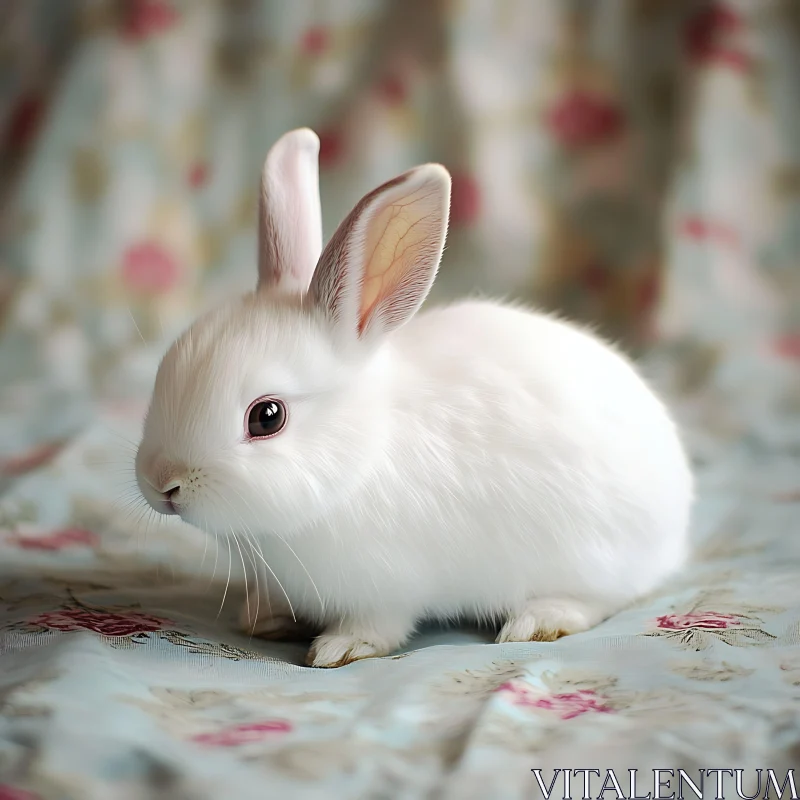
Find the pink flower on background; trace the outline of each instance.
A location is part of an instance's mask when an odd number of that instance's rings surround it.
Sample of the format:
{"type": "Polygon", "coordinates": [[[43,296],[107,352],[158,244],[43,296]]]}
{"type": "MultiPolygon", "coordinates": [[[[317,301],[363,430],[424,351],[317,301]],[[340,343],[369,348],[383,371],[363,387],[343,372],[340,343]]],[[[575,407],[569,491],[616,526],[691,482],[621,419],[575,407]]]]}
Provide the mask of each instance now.
{"type": "Polygon", "coordinates": [[[603,698],[592,690],[579,690],[574,692],[545,695],[531,691],[523,685],[513,682],[507,682],[498,687],[498,691],[509,692],[513,697],[513,704],[519,706],[537,708],[555,712],[564,720],[569,720],[588,712],[607,713],[614,713],[614,709],[605,703],[603,698]]]}
{"type": "Polygon", "coordinates": [[[53,532],[45,536],[15,536],[11,541],[18,547],[27,550],[57,551],[74,547],[92,547],[98,542],[97,536],[93,532],[78,528],[68,528],[53,532]]]}
{"type": "Polygon", "coordinates": [[[581,281],[589,292],[597,294],[603,293],[609,287],[611,280],[611,273],[608,267],[599,263],[590,263],[584,270],[581,276],[581,281]]]}
{"type": "Polygon", "coordinates": [[[5,143],[11,150],[18,151],[25,149],[38,131],[44,112],[44,103],[38,95],[23,95],[12,109],[10,113],[4,134],[5,143]]]}
{"type": "Polygon", "coordinates": [[[781,336],[774,340],[773,344],[774,352],[779,356],[783,358],[795,360],[800,360],[800,332],[798,333],[788,334],[781,336]]]}
{"type": "Polygon", "coordinates": [[[229,726],[215,732],[196,735],[191,739],[196,743],[209,746],[220,747],[234,747],[264,740],[274,734],[284,734],[291,731],[291,726],[289,722],[282,720],[269,720],[255,723],[245,723],[229,726]]]}
{"type": "Polygon", "coordinates": [[[57,440],[38,445],[26,452],[19,455],[4,459],[0,459],[0,476],[9,477],[21,475],[47,464],[57,456],[65,446],[66,442],[62,440],[57,440]]]}
{"type": "Polygon", "coordinates": [[[720,47],[713,50],[709,60],[728,67],[739,72],[745,72],[751,65],[751,59],[743,52],[729,48],[720,47]]]}
{"type": "Polygon", "coordinates": [[[720,3],[715,3],[696,14],[688,23],[685,30],[685,46],[690,59],[700,65],[717,63],[742,72],[750,66],[751,60],[745,53],[728,45],[724,41],[727,36],[740,31],[743,27],[742,18],[727,6],[720,3]]]}
{"type": "Polygon", "coordinates": [[[0,800],[40,800],[40,796],[26,790],[17,788],[6,784],[0,784],[0,800]]]}
{"type": "Polygon", "coordinates": [[[650,310],[655,306],[660,294],[660,283],[658,274],[647,274],[638,285],[636,291],[636,310],[640,312],[646,312],[650,310]]]}
{"type": "Polygon", "coordinates": [[[70,608],[41,614],[29,620],[29,623],[54,630],[67,631],[89,630],[102,635],[114,637],[128,636],[162,630],[168,624],[167,620],[136,612],[130,612],[124,614],[80,608],[70,608]]]}
{"type": "Polygon", "coordinates": [[[376,91],[379,97],[385,102],[390,105],[398,105],[407,100],[409,92],[409,88],[402,76],[396,73],[389,73],[379,80],[376,86],[376,91]]]}
{"type": "Polygon", "coordinates": [[[319,159],[320,166],[324,169],[334,166],[342,160],[345,152],[344,138],[339,130],[331,129],[327,129],[319,133],[320,144],[319,159]]]}
{"type": "Polygon", "coordinates": [[[666,630],[682,630],[695,628],[720,629],[741,625],[741,621],[736,616],[714,612],[693,612],[681,615],[674,614],[658,616],[656,620],[657,627],[666,630]]]}
{"type": "Polygon", "coordinates": [[[299,47],[302,52],[310,56],[318,56],[327,49],[330,43],[330,38],[328,30],[322,26],[312,26],[305,30],[299,41],[299,47]]]}
{"type": "Polygon", "coordinates": [[[618,135],[625,127],[624,113],[619,105],[611,99],[582,90],[576,89],[561,97],[546,113],[545,122],[552,135],[564,146],[570,148],[577,148],[606,142],[618,135]]]}
{"type": "Polygon", "coordinates": [[[680,233],[690,239],[697,241],[712,241],[736,249],[739,245],[739,239],[736,231],[731,227],[723,223],[696,216],[689,216],[683,220],[679,227],[680,233]]]}
{"type": "Polygon", "coordinates": [[[562,719],[566,720],[574,718],[588,712],[611,713],[612,709],[598,698],[595,692],[588,690],[581,690],[577,692],[557,694],[537,700],[532,704],[536,707],[556,712],[562,719]]]}
{"type": "Polygon", "coordinates": [[[177,260],[167,249],[157,242],[146,241],[138,243],[128,248],[123,257],[122,272],[122,280],[128,288],[139,292],[159,294],[166,292],[173,288],[179,279],[180,271],[177,260]]]}
{"type": "Polygon", "coordinates": [[[452,173],[451,203],[450,214],[450,223],[453,227],[468,226],[475,222],[480,213],[481,203],[481,192],[477,181],[471,174],[457,171],[452,173]]]}
{"type": "Polygon", "coordinates": [[[210,172],[207,164],[203,162],[198,162],[191,167],[188,174],[187,179],[190,186],[195,189],[201,188],[207,183],[210,172]]]}
{"type": "Polygon", "coordinates": [[[177,20],[178,15],[174,8],[165,0],[129,0],[123,28],[123,32],[126,38],[133,41],[143,41],[153,35],[167,30],[174,25],[177,20]]]}

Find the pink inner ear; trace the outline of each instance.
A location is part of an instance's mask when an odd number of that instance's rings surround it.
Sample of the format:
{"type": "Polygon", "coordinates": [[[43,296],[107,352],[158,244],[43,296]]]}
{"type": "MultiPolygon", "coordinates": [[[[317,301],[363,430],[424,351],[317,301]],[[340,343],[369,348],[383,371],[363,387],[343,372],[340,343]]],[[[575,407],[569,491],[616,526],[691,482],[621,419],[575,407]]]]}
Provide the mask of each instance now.
{"type": "Polygon", "coordinates": [[[313,277],[310,289],[311,296],[347,336],[362,336],[369,332],[386,333],[405,323],[422,304],[434,279],[445,242],[449,204],[450,178],[445,168],[435,163],[416,168],[386,183],[363,198],[338,228],[325,249],[313,277]]]}
{"type": "Polygon", "coordinates": [[[430,277],[431,259],[438,260],[437,245],[441,237],[442,223],[441,203],[436,203],[437,189],[424,183],[423,185],[378,210],[367,224],[364,248],[365,260],[359,309],[359,333],[363,332],[375,314],[381,312],[391,317],[400,316],[418,301],[419,284],[426,285],[430,277]]]}

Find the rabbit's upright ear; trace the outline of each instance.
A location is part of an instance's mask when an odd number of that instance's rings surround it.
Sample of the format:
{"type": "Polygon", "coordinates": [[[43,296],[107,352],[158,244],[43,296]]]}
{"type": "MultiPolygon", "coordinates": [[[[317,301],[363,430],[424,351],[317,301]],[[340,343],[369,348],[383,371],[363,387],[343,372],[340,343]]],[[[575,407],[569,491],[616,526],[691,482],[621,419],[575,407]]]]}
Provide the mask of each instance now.
{"type": "Polygon", "coordinates": [[[451,180],[448,171],[439,164],[427,164],[407,172],[366,195],[341,224],[323,252],[308,293],[346,336],[362,338],[396,329],[410,319],[424,301],[434,280],[444,248],[448,222],[451,180]]]}
{"type": "Polygon", "coordinates": [[[288,293],[304,293],[307,289],[322,249],[322,228],[318,178],[319,139],[313,131],[304,127],[285,134],[270,149],[263,168],[259,207],[259,245],[258,288],[270,287],[288,293]]]}

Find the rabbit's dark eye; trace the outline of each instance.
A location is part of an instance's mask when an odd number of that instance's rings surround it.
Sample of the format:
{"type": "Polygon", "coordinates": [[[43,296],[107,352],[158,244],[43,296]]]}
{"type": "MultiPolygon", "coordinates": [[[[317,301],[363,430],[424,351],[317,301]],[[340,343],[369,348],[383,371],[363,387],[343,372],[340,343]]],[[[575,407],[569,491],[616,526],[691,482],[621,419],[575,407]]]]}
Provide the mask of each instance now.
{"type": "Polygon", "coordinates": [[[280,400],[272,399],[266,399],[255,402],[249,409],[246,421],[246,428],[249,438],[261,438],[273,436],[280,432],[286,424],[287,416],[286,408],[280,400]]]}

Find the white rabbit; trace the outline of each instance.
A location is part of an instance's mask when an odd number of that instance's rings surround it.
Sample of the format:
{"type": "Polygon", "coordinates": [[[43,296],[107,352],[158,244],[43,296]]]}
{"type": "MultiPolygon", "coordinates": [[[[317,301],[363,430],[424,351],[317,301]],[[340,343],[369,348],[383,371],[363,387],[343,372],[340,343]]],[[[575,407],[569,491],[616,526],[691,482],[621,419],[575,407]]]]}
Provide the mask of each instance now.
{"type": "Polygon", "coordinates": [[[200,318],[168,351],[159,369],[135,467],[142,495],[157,512],[174,513],[210,534],[230,536],[256,564],[264,557],[269,591],[251,592],[245,615],[257,635],[288,636],[302,622],[319,630],[307,663],[326,668],[392,652],[405,642],[421,619],[476,618],[499,625],[498,642],[547,640],[587,630],[652,589],[686,560],[694,480],[671,415],[624,357],[590,333],[548,316],[489,302],[467,301],[414,316],[431,288],[445,243],[451,178],[442,166],[430,164],[408,171],[362,198],[322,251],[317,164],[319,140],[306,128],[283,135],[265,162],[261,194],[258,290],[200,318]]]}

